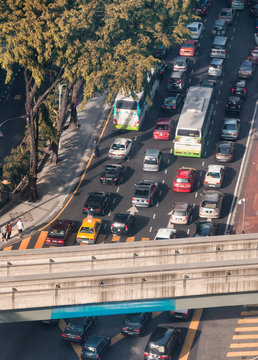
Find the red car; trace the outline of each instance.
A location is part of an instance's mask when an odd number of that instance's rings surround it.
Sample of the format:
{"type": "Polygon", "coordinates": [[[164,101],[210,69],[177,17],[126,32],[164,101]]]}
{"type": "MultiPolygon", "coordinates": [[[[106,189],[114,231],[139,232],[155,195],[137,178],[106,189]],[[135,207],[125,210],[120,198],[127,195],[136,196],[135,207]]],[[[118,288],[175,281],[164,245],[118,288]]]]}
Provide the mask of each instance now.
{"type": "Polygon", "coordinates": [[[248,60],[254,62],[252,63],[258,64],[258,46],[256,47],[254,47],[250,49],[250,53],[248,57],[247,58],[248,60]]]}
{"type": "Polygon", "coordinates": [[[48,245],[57,246],[61,246],[66,245],[66,243],[68,239],[68,237],[72,231],[73,226],[74,222],[71,220],[55,220],[51,225],[46,238],[45,243],[48,245]]]}
{"type": "Polygon", "coordinates": [[[198,48],[198,41],[196,40],[187,40],[181,45],[180,52],[180,56],[195,56],[196,52],[198,48]]]}
{"type": "Polygon", "coordinates": [[[197,178],[197,173],[196,169],[188,167],[189,168],[183,167],[176,171],[178,172],[177,173],[173,184],[173,191],[178,192],[191,192],[194,186],[195,182],[197,178]]]}
{"type": "Polygon", "coordinates": [[[153,131],[153,139],[162,140],[168,140],[172,138],[174,130],[175,124],[172,118],[159,118],[156,123],[156,125],[153,131]]]}
{"type": "Polygon", "coordinates": [[[210,1],[206,1],[206,3],[203,7],[200,3],[200,7],[196,8],[194,8],[194,11],[195,15],[200,16],[202,17],[207,15],[208,11],[210,10],[212,6],[212,2],[210,1]]]}

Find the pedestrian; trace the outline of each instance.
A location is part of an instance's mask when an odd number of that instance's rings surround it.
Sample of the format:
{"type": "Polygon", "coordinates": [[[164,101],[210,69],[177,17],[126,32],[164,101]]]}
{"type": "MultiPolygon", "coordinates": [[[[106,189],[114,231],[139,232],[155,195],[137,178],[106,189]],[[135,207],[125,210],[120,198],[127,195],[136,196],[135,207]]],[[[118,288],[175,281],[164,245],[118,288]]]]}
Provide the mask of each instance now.
{"type": "Polygon", "coordinates": [[[19,237],[22,238],[22,233],[24,229],[24,226],[21,218],[19,218],[17,224],[15,225],[17,225],[19,237]]]}
{"type": "Polygon", "coordinates": [[[7,240],[10,240],[12,229],[11,223],[9,222],[8,221],[7,228],[7,240]]]}
{"type": "Polygon", "coordinates": [[[2,241],[5,241],[6,240],[7,232],[7,226],[8,225],[4,224],[1,229],[2,239],[2,241]]]}

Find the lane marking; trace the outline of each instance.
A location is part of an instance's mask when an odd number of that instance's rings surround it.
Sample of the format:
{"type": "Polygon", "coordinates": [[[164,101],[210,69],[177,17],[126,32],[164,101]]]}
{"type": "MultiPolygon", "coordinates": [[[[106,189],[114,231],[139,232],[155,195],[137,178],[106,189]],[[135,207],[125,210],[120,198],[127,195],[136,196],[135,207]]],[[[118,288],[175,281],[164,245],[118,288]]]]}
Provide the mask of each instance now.
{"type": "Polygon", "coordinates": [[[116,242],[120,240],[120,236],[113,236],[111,241],[114,242],[116,242]]]}
{"type": "Polygon", "coordinates": [[[237,327],[235,330],[235,332],[247,332],[258,331],[258,327],[237,327]]]}
{"type": "Polygon", "coordinates": [[[190,228],[187,229],[187,233],[189,236],[190,230],[190,228]]]}
{"type": "Polygon", "coordinates": [[[166,169],[165,169],[165,173],[166,175],[168,170],[166,169]]]}
{"type": "Polygon", "coordinates": [[[195,198],[197,198],[198,194],[198,192],[195,193],[195,198]]]}
{"type": "Polygon", "coordinates": [[[36,243],[34,248],[36,249],[38,248],[42,248],[43,245],[47,236],[48,231],[41,231],[38,239],[36,243]]]}
{"type": "Polygon", "coordinates": [[[152,230],[152,225],[149,230],[150,233],[152,230]]]}
{"type": "Polygon", "coordinates": [[[32,237],[29,237],[21,241],[20,245],[18,249],[20,250],[27,249],[29,242],[31,238],[32,237]]]}
{"type": "Polygon", "coordinates": [[[156,215],[154,212],[153,217],[154,220],[156,216],[156,215]]]}
{"type": "Polygon", "coordinates": [[[151,239],[147,237],[144,237],[140,240],[143,241],[149,241],[151,239]]]}
{"type": "Polygon", "coordinates": [[[230,345],[230,348],[239,348],[258,347],[258,343],[257,342],[255,343],[234,343],[230,345]]]}
{"type": "Polygon", "coordinates": [[[202,163],[202,168],[204,165],[204,160],[202,163]]]}
{"type": "Polygon", "coordinates": [[[258,318],[246,318],[244,319],[239,319],[238,322],[240,324],[257,323],[258,323],[258,318]]]}
{"type": "Polygon", "coordinates": [[[250,356],[254,356],[258,355],[258,350],[256,351],[251,351],[235,352],[229,352],[227,353],[227,357],[237,357],[250,356]]]}
{"type": "Polygon", "coordinates": [[[136,237],[127,237],[126,242],[134,242],[135,238],[136,237]]]}
{"type": "Polygon", "coordinates": [[[116,191],[118,194],[119,190],[119,187],[117,187],[116,191]]]}
{"type": "Polygon", "coordinates": [[[258,334],[243,334],[241,335],[234,335],[232,339],[235,340],[253,339],[258,339],[258,334]]]}
{"type": "Polygon", "coordinates": [[[9,247],[6,247],[2,250],[4,251],[8,251],[12,249],[12,246],[7,246],[9,247]]]}
{"type": "Polygon", "coordinates": [[[252,310],[248,311],[242,311],[240,315],[242,316],[257,315],[258,315],[258,311],[256,310],[252,310]]]}
{"type": "Polygon", "coordinates": [[[117,334],[116,336],[112,337],[111,342],[111,346],[116,344],[118,342],[124,339],[125,338],[123,334],[121,333],[117,334]]]}

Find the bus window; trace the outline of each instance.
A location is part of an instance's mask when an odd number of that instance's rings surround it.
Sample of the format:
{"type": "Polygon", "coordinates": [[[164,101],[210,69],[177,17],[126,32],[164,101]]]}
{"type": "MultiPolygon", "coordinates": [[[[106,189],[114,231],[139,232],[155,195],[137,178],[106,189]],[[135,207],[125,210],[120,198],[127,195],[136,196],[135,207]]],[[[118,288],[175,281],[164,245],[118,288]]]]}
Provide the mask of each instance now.
{"type": "Polygon", "coordinates": [[[133,110],[137,110],[137,102],[135,101],[129,101],[123,100],[119,100],[118,102],[117,100],[116,107],[118,109],[124,109],[133,110]]]}

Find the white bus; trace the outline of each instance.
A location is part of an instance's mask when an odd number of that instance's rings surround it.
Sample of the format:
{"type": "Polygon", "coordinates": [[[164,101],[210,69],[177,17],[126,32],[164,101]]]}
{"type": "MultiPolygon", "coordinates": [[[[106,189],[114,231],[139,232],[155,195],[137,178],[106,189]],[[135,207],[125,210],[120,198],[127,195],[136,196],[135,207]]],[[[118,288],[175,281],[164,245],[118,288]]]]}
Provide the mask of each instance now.
{"type": "MultiPolygon", "coordinates": [[[[120,129],[135,130],[139,130],[149,109],[149,104],[146,100],[146,91],[144,90],[134,96],[135,98],[131,96],[126,96],[122,94],[118,94],[115,100],[114,109],[113,122],[116,128],[120,129]]],[[[148,78],[149,94],[152,101],[156,93],[159,86],[159,81],[158,72],[153,70],[151,76],[148,78]]]]}
{"type": "Polygon", "coordinates": [[[202,149],[204,141],[210,122],[213,110],[213,87],[199,86],[194,86],[189,88],[182,111],[180,115],[175,134],[174,147],[174,155],[178,156],[195,157],[201,157],[202,149]]]}

